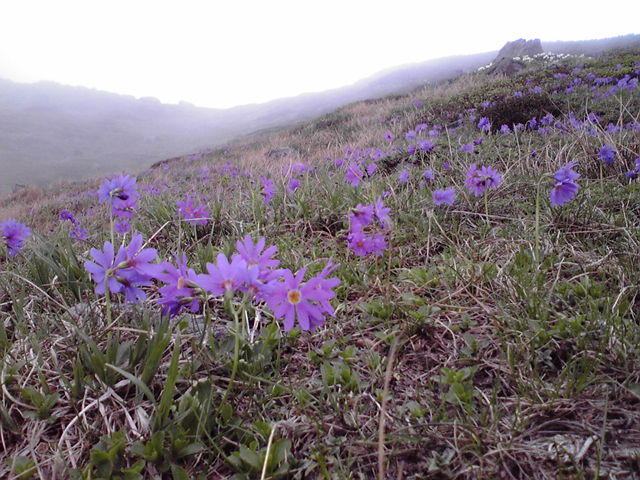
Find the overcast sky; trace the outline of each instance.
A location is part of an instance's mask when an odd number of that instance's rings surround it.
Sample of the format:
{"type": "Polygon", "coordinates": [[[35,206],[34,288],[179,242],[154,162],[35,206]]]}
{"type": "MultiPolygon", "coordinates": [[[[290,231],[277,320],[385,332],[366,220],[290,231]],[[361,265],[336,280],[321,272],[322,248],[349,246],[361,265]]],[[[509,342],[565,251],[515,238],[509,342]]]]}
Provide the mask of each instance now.
{"type": "Polygon", "coordinates": [[[348,85],[385,68],[442,57],[499,50],[508,40],[539,38],[543,41],[597,39],[640,32],[638,1],[629,1],[626,10],[621,3],[588,5],[583,1],[538,0],[534,2],[461,0],[454,1],[372,0],[224,0],[165,2],[158,0],[0,0],[0,77],[19,82],[49,80],[141,97],[153,96],[168,104],[185,100],[199,106],[224,108],[348,85]]]}

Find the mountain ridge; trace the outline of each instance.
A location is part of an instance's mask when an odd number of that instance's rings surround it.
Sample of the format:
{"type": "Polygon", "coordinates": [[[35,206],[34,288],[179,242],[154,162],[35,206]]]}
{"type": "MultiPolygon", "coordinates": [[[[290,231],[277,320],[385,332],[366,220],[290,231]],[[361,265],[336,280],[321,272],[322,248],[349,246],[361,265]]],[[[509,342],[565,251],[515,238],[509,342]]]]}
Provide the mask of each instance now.
{"type": "MultiPolygon", "coordinates": [[[[496,56],[497,51],[476,54],[451,56],[387,68],[371,76],[349,85],[320,92],[311,92],[258,104],[239,105],[228,109],[214,109],[195,106],[187,102],[164,104],[154,97],[137,98],[85,87],[68,86],[49,81],[23,84],[0,78],[0,165],[5,173],[0,184],[0,193],[8,193],[18,184],[43,185],[63,180],[78,180],[128,170],[142,170],[159,161],[213,148],[263,132],[298,124],[331,112],[350,103],[410,92],[427,84],[447,80],[460,73],[475,70],[488,63],[496,56]]],[[[622,48],[640,45],[640,35],[627,35],[608,39],[568,42],[541,42],[545,51],[556,53],[588,54],[592,55],[615,46],[622,48]]]]}

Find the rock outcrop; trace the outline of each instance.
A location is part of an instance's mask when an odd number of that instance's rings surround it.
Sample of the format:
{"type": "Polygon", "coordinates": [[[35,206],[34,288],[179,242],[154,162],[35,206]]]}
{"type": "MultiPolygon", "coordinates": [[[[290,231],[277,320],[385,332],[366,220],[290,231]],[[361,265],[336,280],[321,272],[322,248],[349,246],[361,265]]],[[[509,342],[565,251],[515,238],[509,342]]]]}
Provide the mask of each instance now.
{"type": "Polygon", "coordinates": [[[525,64],[521,61],[525,57],[533,58],[537,54],[543,53],[542,45],[539,39],[529,40],[519,39],[512,42],[508,42],[499,52],[497,56],[493,61],[490,67],[485,70],[486,73],[493,75],[499,75],[512,76],[525,68],[525,64]]]}

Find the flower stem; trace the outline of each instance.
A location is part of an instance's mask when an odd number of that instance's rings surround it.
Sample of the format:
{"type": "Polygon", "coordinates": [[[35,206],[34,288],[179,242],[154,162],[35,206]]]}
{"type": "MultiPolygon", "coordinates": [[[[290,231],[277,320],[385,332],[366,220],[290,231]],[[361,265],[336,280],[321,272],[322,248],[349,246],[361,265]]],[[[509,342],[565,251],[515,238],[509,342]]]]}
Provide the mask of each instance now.
{"type": "Polygon", "coordinates": [[[220,410],[224,405],[225,405],[229,394],[233,386],[238,367],[239,361],[240,337],[239,317],[239,313],[236,309],[231,306],[231,310],[233,314],[234,320],[234,333],[235,337],[234,354],[234,360],[231,374],[228,385],[223,398],[218,408],[217,414],[220,410]]]}

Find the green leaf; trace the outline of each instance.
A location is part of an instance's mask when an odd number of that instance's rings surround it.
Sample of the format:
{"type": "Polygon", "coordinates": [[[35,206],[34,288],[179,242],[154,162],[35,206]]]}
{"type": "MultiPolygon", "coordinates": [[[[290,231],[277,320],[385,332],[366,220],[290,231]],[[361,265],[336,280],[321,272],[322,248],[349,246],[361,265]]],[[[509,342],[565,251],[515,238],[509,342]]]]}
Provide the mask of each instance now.
{"type": "Polygon", "coordinates": [[[202,444],[197,442],[189,445],[183,448],[179,452],[175,453],[177,458],[181,458],[187,456],[196,454],[204,450],[206,447],[202,444]]]}
{"type": "Polygon", "coordinates": [[[148,386],[155,375],[160,364],[166,348],[170,342],[171,336],[168,330],[169,322],[161,322],[155,336],[149,344],[148,353],[148,357],[140,379],[148,386]]]}
{"type": "Polygon", "coordinates": [[[244,462],[253,468],[257,470],[261,470],[263,465],[261,457],[257,454],[248,448],[244,445],[241,445],[238,454],[239,458],[244,462]]]}
{"type": "Polygon", "coordinates": [[[178,373],[180,346],[180,336],[178,335],[175,340],[174,349],[171,360],[164,390],[161,398],[159,407],[157,409],[154,424],[154,430],[156,431],[161,429],[168,417],[169,412],[173,403],[173,399],[178,373]]]}
{"type": "Polygon", "coordinates": [[[154,395],[149,389],[140,379],[126,371],[120,368],[106,362],[105,366],[113,370],[127,378],[139,388],[141,392],[146,395],[155,407],[156,405],[156,400],[154,395]]]}
{"type": "Polygon", "coordinates": [[[190,480],[190,478],[188,472],[183,468],[177,465],[173,464],[171,465],[171,469],[172,475],[174,480],[190,480]]]}

